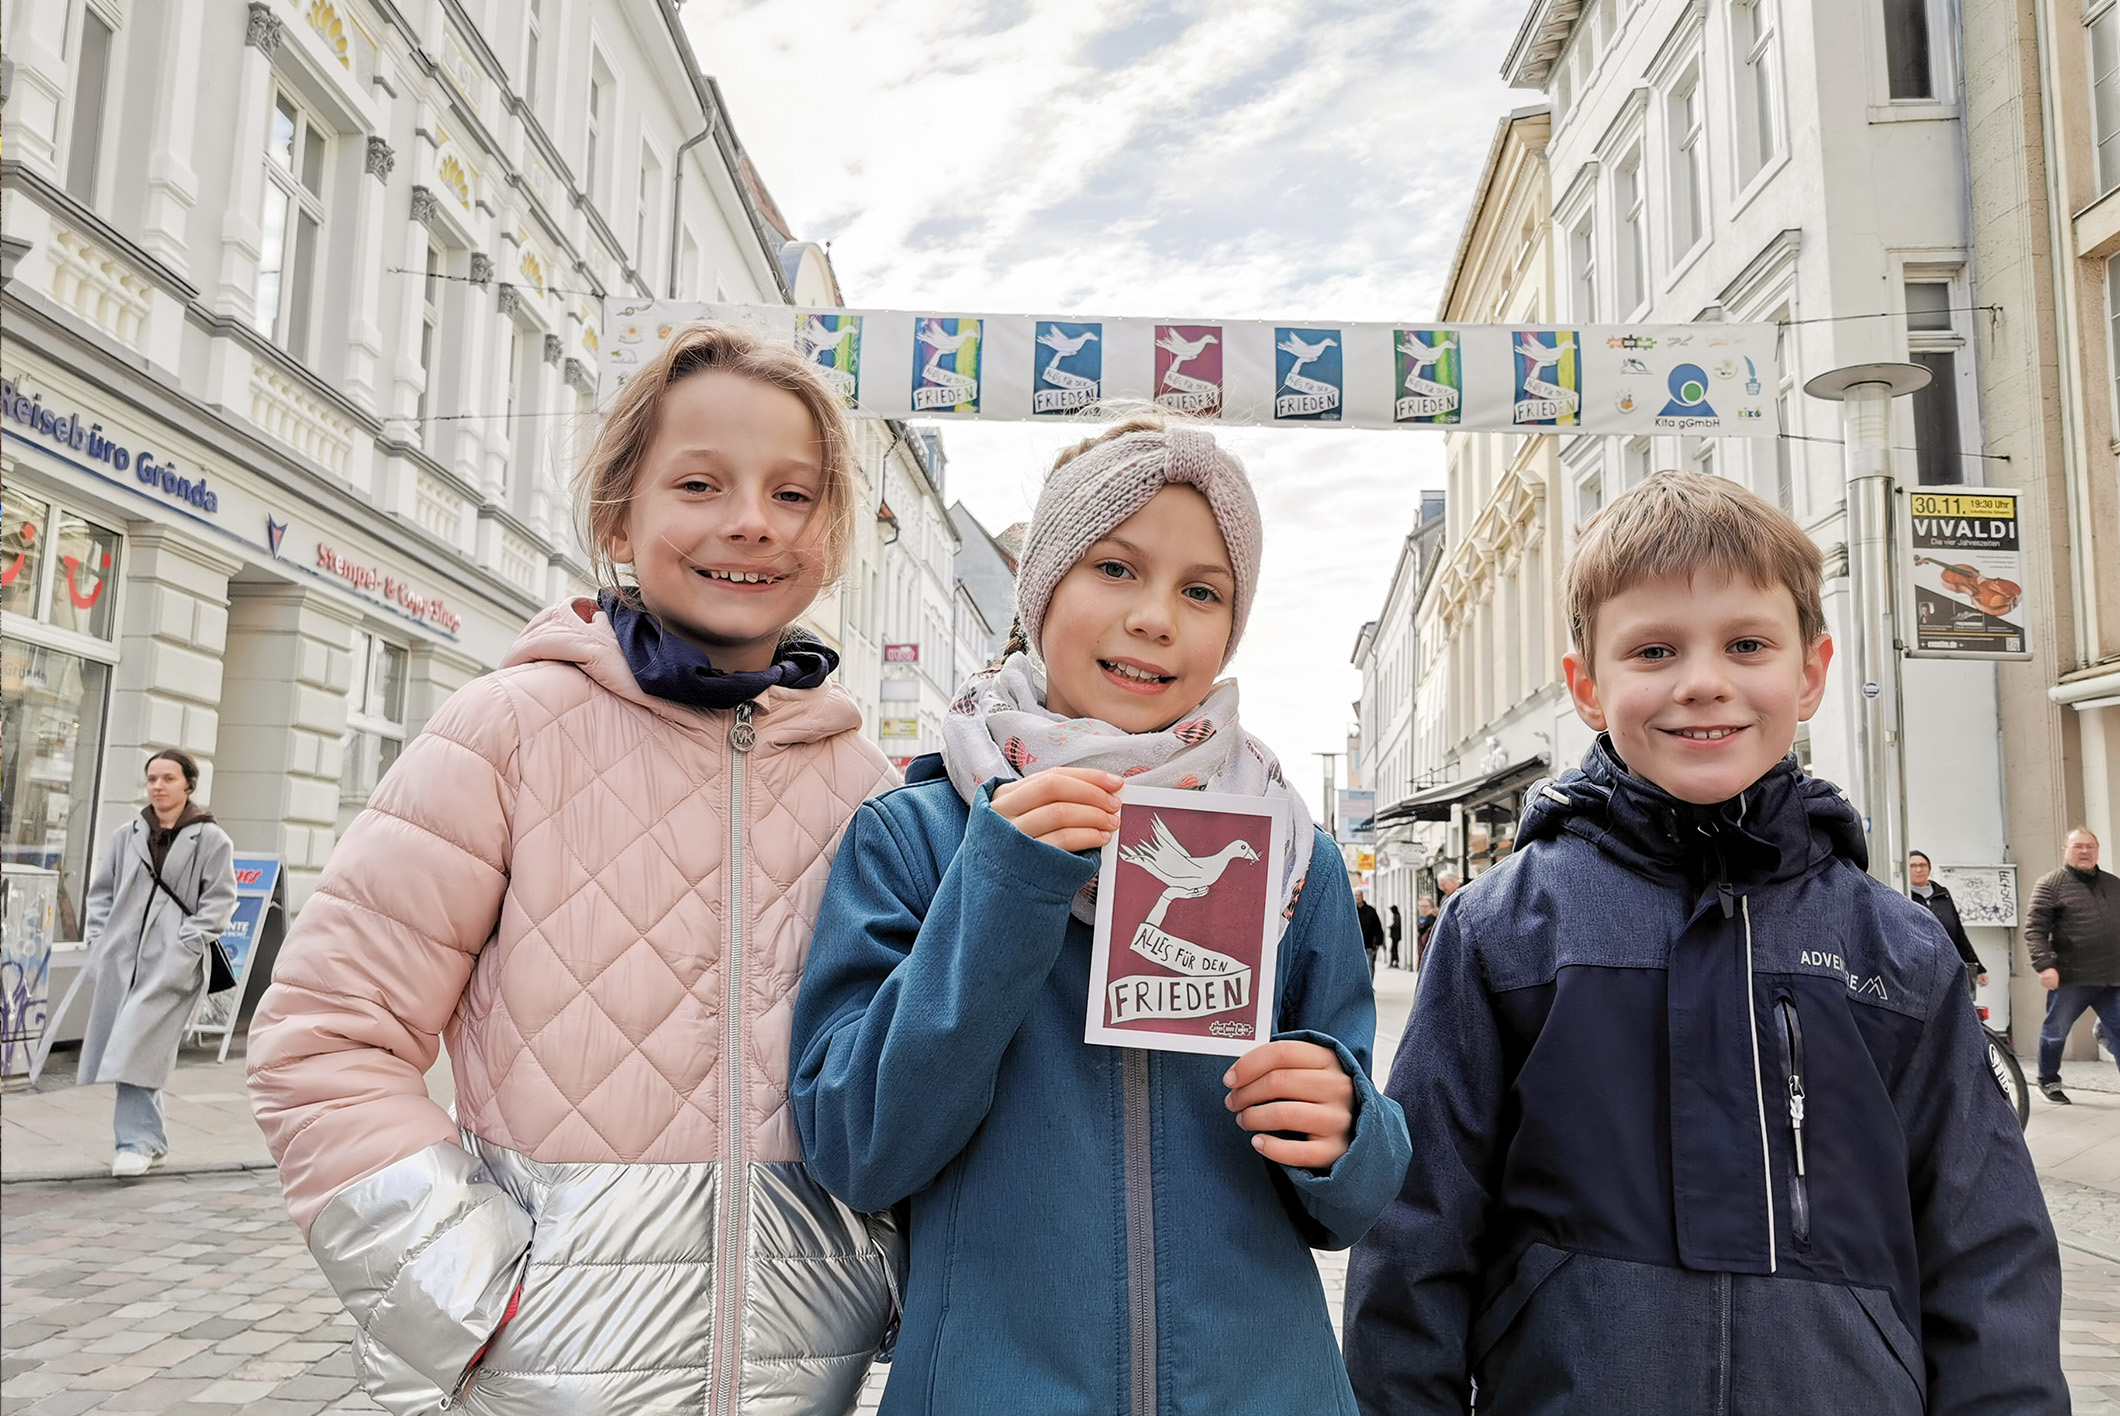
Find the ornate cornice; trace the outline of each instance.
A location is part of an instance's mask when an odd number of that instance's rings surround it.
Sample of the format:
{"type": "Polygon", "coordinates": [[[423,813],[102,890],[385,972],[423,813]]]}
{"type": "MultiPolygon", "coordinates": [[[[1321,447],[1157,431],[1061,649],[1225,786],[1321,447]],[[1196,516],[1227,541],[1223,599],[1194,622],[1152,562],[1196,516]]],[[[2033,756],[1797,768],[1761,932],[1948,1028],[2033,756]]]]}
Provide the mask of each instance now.
{"type": "Polygon", "coordinates": [[[432,189],[424,185],[416,185],[412,188],[410,212],[411,219],[424,225],[430,222],[436,210],[436,197],[432,189]]]}
{"type": "Polygon", "coordinates": [[[282,37],[283,22],[270,5],[259,0],[252,0],[248,7],[248,18],[245,39],[246,46],[258,48],[268,59],[275,54],[282,37]]]}
{"type": "Polygon", "coordinates": [[[586,364],[580,359],[569,357],[564,362],[563,377],[568,386],[584,396],[594,398],[596,390],[595,381],[586,364]]]}
{"type": "Polygon", "coordinates": [[[483,287],[491,282],[494,272],[494,264],[491,257],[482,252],[473,252],[470,257],[469,266],[469,280],[472,285],[483,287]]]}
{"type": "MultiPolygon", "coordinates": [[[[498,286],[497,299],[497,309],[501,315],[512,318],[520,312],[522,303],[518,288],[511,284],[503,283],[498,286]]],[[[482,283],[477,281],[477,273],[474,267],[474,283],[482,283]]],[[[490,276],[490,264],[487,272],[490,276]]]]}
{"type": "Polygon", "coordinates": [[[542,349],[544,361],[549,365],[556,367],[560,365],[563,355],[563,343],[557,334],[547,333],[543,336],[542,349]]]}
{"type": "Polygon", "coordinates": [[[395,166],[395,155],[388,143],[380,136],[369,136],[367,140],[364,171],[386,185],[395,166]]]}

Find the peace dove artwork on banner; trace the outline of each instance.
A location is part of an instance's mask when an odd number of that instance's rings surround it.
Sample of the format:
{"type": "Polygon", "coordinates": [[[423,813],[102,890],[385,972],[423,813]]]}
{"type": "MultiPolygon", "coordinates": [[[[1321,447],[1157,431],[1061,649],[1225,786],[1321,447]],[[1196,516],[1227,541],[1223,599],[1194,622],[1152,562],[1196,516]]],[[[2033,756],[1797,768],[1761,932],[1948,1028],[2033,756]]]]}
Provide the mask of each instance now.
{"type": "Polygon", "coordinates": [[[1412,322],[1194,321],[836,309],[616,299],[607,305],[601,372],[606,397],[684,324],[705,321],[738,323],[791,347],[816,364],[856,417],[1045,422],[1066,418],[1107,399],[1157,403],[1172,412],[1234,425],[1404,430],[1770,437],[1778,434],[1776,330],[1771,324],[1592,325],[1424,324],[1412,322]]]}

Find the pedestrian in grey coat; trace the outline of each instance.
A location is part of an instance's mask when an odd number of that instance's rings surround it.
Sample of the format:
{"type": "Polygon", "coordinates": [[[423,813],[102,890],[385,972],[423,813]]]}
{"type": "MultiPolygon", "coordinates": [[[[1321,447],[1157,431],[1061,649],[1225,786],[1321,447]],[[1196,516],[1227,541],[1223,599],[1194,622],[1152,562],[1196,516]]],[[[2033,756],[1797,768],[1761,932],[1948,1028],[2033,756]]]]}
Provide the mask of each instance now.
{"type": "Polygon", "coordinates": [[[87,970],[94,998],[82,1048],[78,1078],[80,1084],[116,1083],[114,1176],[139,1176],[160,1162],[168,1150],[160,1093],[173,1068],[182,1032],[209,983],[207,955],[231,921],[237,899],[232,841],[208,814],[191,803],[199,772],[189,755],[169,749],[156,754],[147,765],[148,804],[139,817],[115,831],[94,866],[87,896],[87,970]]]}

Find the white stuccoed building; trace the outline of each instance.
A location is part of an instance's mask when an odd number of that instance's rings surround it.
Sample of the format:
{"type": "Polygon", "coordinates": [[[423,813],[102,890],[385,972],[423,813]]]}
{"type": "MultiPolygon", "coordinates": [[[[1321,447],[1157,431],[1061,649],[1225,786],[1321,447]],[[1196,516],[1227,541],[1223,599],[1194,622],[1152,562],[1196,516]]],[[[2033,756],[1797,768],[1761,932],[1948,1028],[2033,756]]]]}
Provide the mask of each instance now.
{"type": "MultiPolygon", "coordinates": [[[[403,744],[457,686],[499,663],[527,618],[591,581],[569,525],[566,479],[594,416],[594,373],[605,296],[784,301],[791,293],[781,247],[715,87],[698,70],[672,5],[655,0],[527,0],[501,5],[355,0],[6,0],[0,183],[5,235],[0,430],[5,856],[9,872],[49,872],[57,887],[55,938],[76,942],[91,851],[140,806],[144,758],[165,745],[190,750],[203,765],[200,795],[245,852],[282,857],[298,911],[333,845],[403,744]]],[[[820,601],[820,617],[852,656],[876,652],[872,643],[820,601]]],[[[59,949],[54,997],[78,953],[59,949]]]]}
{"type": "MultiPolygon", "coordinates": [[[[1503,69],[1512,85],[1543,90],[1553,109],[1547,161],[1565,317],[1584,322],[1768,321],[1785,324],[1775,401],[1788,439],[1576,438],[1562,452],[1566,532],[1653,469],[1688,468],[1728,475],[1795,516],[1826,552],[1826,617],[1841,649],[1824,703],[1797,748],[1816,773],[1856,790],[1860,775],[1852,756],[1860,690],[1853,664],[1838,408],[1803,395],[1803,381],[1835,367],[1870,361],[1919,361],[1936,377],[1929,391],[1898,401],[1893,439],[1899,485],[2006,482],[2008,473],[1984,458],[1979,371],[1987,315],[1973,286],[1956,7],[1945,0],[1714,0],[1533,0],[1503,69]]],[[[1994,665],[1910,660],[1904,670],[1910,840],[1942,863],[2007,861],[1994,665]]],[[[2005,930],[1972,931],[1994,970],[1983,1000],[2004,1008],[2005,930]]],[[[1558,715],[1557,761],[1577,760],[1591,736],[1569,713],[1558,715]]]]}

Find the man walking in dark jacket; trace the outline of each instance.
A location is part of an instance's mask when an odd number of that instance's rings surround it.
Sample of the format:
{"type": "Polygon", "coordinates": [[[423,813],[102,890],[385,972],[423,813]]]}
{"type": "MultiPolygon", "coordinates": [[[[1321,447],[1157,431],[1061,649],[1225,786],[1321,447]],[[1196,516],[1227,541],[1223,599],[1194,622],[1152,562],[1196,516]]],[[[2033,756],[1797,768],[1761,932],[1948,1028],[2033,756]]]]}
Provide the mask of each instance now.
{"type": "Polygon", "coordinates": [[[1927,908],[1944,928],[1965,966],[1968,975],[1977,978],[1978,984],[1985,985],[1988,980],[1984,966],[1966,934],[1952,897],[1947,889],[1931,879],[1931,861],[1924,852],[1916,850],[1909,853],[1909,884],[1912,897],[1927,908]]]}
{"type": "Polygon", "coordinates": [[[1378,954],[1384,942],[1385,932],[1380,916],[1373,906],[1367,902],[1364,891],[1357,889],[1354,893],[1357,915],[1372,978],[1375,974],[1378,954]]]}
{"type": "Polygon", "coordinates": [[[2042,1095],[2055,1104],[2069,1104],[2060,1083],[2059,1067],[2068,1031],[2084,1011],[2092,1011],[2102,1021],[2108,1040],[2120,1039],[2120,879],[2098,867],[2100,842],[2086,827],[2078,827],[2066,837],[2063,865],[2038,881],[2033,890],[2024,933],[2030,956],[2048,994],[2047,1012],[2040,1036],[2038,1082],[2042,1095]]]}

